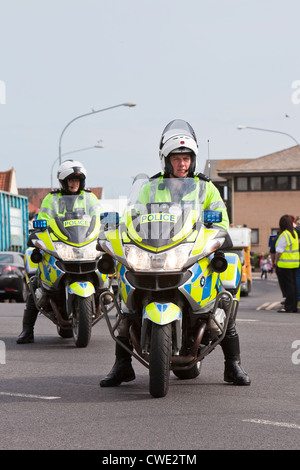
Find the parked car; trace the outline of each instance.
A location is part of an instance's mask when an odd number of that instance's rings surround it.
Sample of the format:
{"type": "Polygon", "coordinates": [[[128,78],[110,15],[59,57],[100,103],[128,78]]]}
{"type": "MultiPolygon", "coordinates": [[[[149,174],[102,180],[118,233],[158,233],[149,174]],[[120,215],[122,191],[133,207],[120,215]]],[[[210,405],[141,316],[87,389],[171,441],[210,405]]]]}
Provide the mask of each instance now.
{"type": "Polygon", "coordinates": [[[26,302],[28,294],[28,290],[25,277],[24,255],[21,253],[9,251],[2,251],[0,254],[0,299],[14,299],[18,302],[26,302]]]}

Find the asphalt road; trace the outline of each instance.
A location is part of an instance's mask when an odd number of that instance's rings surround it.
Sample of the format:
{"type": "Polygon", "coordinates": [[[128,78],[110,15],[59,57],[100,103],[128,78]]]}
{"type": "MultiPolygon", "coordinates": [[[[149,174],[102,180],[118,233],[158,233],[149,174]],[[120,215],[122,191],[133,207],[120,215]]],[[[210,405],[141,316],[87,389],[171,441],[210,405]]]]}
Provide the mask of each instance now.
{"type": "MultiPolygon", "coordinates": [[[[77,349],[71,340],[63,340],[57,335],[55,325],[39,315],[35,331],[35,344],[16,345],[16,337],[20,332],[24,304],[0,303],[0,421],[0,450],[84,450],[102,450],[99,462],[118,451],[119,459],[126,450],[133,455],[135,451],[144,450],[150,455],[156,450],[173,456],[184,455],[176,463],[200,463],[192,460],[187,461],[187,451],[198,460],[201,450],[300,450],[300,399],[299,387],[300,365],[300,314],[284,314],[276,312],[281,298],[275,275],[269,280],[254,279],[252,294],[241,299],[237,323],[241,343],[242,363],[253,381],[249,387],[236,387],[223,382],[223,358],[220,346],[204,359],[200,376],[196,379],[180,381],[171,373],[169,394],[157,400],[151,397],[148,390],[148,371],[134,359],[136,380],[115,388],[100,389],[99,381],[110,369],[114,360],[114,346],[104,319],[93,328],[91,342],[86,349],[77,349]]],[[[124,461],[130,466],[137,466],[137,461],[124,461]]],[[[153,462],[144,460],[143,464],[153,462]]]]}

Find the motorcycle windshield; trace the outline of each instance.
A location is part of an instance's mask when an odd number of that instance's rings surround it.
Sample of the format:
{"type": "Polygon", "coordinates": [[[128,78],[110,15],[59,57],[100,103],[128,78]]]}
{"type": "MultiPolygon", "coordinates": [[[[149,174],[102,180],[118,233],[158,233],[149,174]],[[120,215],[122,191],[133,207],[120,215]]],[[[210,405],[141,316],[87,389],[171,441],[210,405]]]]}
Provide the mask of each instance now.
{"type": "Polygon", "coordinates": [[[195,228],[195,225],[201,216],[201,207],[199,193],[199,186],[193,178],[169,178],[163,179],[162,177],[153,179],[136,179],[133,185],[128,204],[124,213],[124,220],[129,238],[141,245],[156,249],[162,249],[176,244],[183,240],[190,235],[195,228]]]}
{"type": "Polygon", "coordinates": [[[57,199],[56,217],[49,221],[49,225],[57,238],[71,244],[79,246],[83,245],[96,238],[100,230],[100,222],[99,218],[100,212],[100,205],[91,204],[88,197],[87,199],[82,195],[62,195],[57,199]]]}

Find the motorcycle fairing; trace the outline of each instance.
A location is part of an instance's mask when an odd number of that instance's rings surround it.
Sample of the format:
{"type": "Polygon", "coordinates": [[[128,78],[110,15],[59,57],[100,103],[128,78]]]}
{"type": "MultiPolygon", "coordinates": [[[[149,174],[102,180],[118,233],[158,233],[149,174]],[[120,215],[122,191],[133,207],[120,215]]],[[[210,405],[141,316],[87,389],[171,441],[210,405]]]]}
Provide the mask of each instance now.
{"type": "Polygon", "coordinates": [[[223,287],[228,290],[233,290],[234,294],[237,294],[238,298],[240,293],[241,275],[241,262],[239,256],[235,253],[231,253],[225,252],[225,257],[227,261],[228,265],[227,269],[222,273],[220,273],[220,280],[223,287]]]}
{"type": "Polygon", "coordinates": [[[168,236],[165,240],[165,245],[161,244],[161,239],[163,228],[168,224],[171,228],[176,227],[177,217],[178,216],[166,213],[159,213],[137,214],[134,223],[133,222],[131,210],[125,213],[124,221],[126,225],[128,237],[138,245],[150,251],[159,252],[177,245],[193,233],[194,226],[199,217],[199,213],[195,210],[190,210],[184,222],[172,237],[168,236]],[[145,223],[147,226],[147,233],[150,232],[157,234],[157,240],[160,240],[160,243],[156,244],[151,238],[145,236],[145,238],[142,237],[143,232],[141,228],[145,223]],[[140,227],[140,234],[136,231],[137,227],[140,227]],[[173,215],[174,219],[171,218],[173,215]],[[151,241],[154,243],[149,243],[151,241]]]}
{"type": "Polygon", "coordinates": [[[118,263],[117,267],[118,279],[118,283],[123,301],[127,306],[128,300],[128,296],[135,290],[128,282],[125,275],[126,271],[126,270],[125,266],[120,263],[118,263]]]}
{"type": "Polygon", "coordinates": [[[95,293],[94,285],[90,282],[74,282],[68,286],[68,293],[70,294],[74,294],[81,297],[88,297],[94,293],[95,293]]]}
{"type": "Polygon", "coordinates": [[[214,238],[217,234],[219,230],[213,229],[208,229],[205,227],[201,227],[201,230],[200,230],[196,240],[191,254],[192,256],[196,256],[200,254],[210,238],[214,238]]]}
{"type": "Polygon", "coordinates": [[[48,253],[43,253],[43,258],[41,262],[38,266],[38,274],[42,282],[53,288],[57,287],[56,286],[56,283],[60,277],[65,273],[59,269],[56,264],[56,258],[48,253]]]}
{"type": "Polygon", "coordinates": [[[33,262],[31,259],[31,254],[34,249],[34,248],[31,247],[26,249],[24,257],[25,273],[26,280],[28,283],[29,277],[37,273],[38,265],[38,264],[33,262]]]}
{"type": "Polygon", "coordinates": [[[163,325],[170,323],[176,320],[180,320],[182,317],[182,313],[179,307],[173,303],[169,302],[164,304],[156,302],[152,302],[145,306],[143,310],[143,319],[148,319],[154,323],[158,324],[163,325]]]}
{"type": "Polygon", "coordinates": [[[185,295],[192,307],[198,308],[198,306],[204,307],[214,300],[220,290],[219,274],[212,270],[209,259],[203,258],[196,263],[189,269],[192,273],[192,277],[178,289],[185,295]]]}
{"type": "Polygon", "coordinates": [[[80,247],[86,245],[96,238],[100,230],[100,219],[95,217],[91,220],[95,222],[93,224],[89,220],[72,218],[60,219],[56,217],[49,220],[48,224],[50,229],[50,237],[53,232],[57,238],[65,242],[65,243],[69,243],[73,246],[80,247]]]}

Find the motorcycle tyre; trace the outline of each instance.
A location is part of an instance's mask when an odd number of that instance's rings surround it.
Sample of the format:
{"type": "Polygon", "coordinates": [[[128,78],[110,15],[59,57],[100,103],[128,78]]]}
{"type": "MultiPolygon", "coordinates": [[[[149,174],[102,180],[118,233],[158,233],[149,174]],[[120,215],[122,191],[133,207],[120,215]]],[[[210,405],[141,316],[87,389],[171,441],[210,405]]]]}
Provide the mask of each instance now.
{"type": "Polygon", "coordinates": [[[149,370],[149,390],[151,395],[155,398],[163,397],[168,393],[169,385],[170,366],[172,339],[172,325],[168,324],[164,325],[152,324],[149,370]]]}
{"type": "Polygon", "coordinates": [[[73,337],[76,347],[81,348],[86,347],[89,343],[91,335],[92,324],[93,302],[93,295],[88,297],[80,297],[75,294],[73,304],[73,312],[72,331],[73,337]]]}
{"type": "Polygon", "coordinates": [[[181,380],[189,379],[193,379],[199,376],[201,370],[202,362],[203,361],[198,361],[191,369],[185,370],[173,370],[174,375],[181,380]]]}

